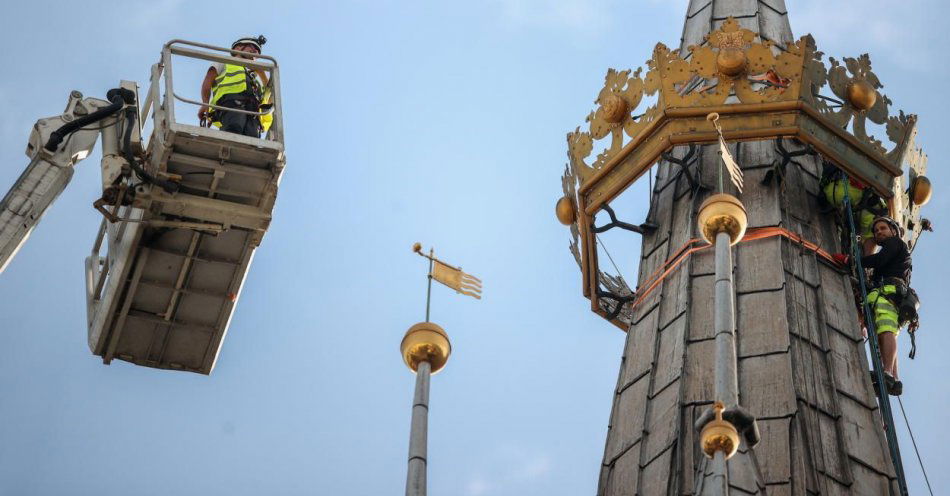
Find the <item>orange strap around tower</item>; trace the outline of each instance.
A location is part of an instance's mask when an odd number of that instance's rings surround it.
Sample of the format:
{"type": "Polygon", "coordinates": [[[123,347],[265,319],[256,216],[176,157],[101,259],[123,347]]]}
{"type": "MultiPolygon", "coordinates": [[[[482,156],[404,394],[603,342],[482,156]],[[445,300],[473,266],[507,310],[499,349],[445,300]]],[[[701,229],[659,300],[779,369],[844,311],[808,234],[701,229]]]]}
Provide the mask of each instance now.
{"type": "MultiPolygon", "coordinates": [[[[673,255],[666,260],[663,265],[647,278],[643,285],[644,289],[639,291],[637,299],[632,303],[632,308],[636,307],[672,272],[687,258],[693,253],[713,246],[700,239],[690,239],[673,255]]],[[[778,236],[783,236],[791,241],[799,244],[804,248],[813,251],[836,266],[840,266],[828,252],[822,249],[816,244],[806,240],[799,235],[781,227],[762,227],[749,229],[740,242],[758,240],[778,236]]]]}

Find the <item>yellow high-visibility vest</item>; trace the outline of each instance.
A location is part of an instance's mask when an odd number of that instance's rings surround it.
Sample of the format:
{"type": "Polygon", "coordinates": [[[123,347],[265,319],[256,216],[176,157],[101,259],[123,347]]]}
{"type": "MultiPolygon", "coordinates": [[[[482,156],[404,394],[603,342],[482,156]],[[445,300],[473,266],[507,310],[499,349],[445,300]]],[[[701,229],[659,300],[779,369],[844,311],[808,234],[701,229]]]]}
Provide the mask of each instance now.
{"type": "Polygon", "coordinates": [[[260,101],[262,96],[262,90],[256,75],[248,69],[242,66],[230,64],[226,64],[223,69],[223,73],[217,75],[212,83],[211,91],[213,95],[210,104],[215,105],[224,95],[246,93],[248,89],[248,81],[251,81],[251,90],[249,93],[253,95],[260,101]]]}
{"type": "MultiPolygon", "coordinates": [[[[268,103],[270,98],[270,90],[264,91],[256,74],[251,70],[243,66],[231,64],[224,64],[223,73],[216,75],[211,87],[212,95],[210,105],[217,105],[220,99],[226,95],[248,93],[252,95],[261,103],[268,103]],[[252,87],[248,90],[248,81],[252,87]]],[[[271,114],[259,117],[265,132],[269,129],[273,119],[271,114]]],[[[217,119],[213,119],[212,125],[221,128],[222,124],[217,119]]]]}

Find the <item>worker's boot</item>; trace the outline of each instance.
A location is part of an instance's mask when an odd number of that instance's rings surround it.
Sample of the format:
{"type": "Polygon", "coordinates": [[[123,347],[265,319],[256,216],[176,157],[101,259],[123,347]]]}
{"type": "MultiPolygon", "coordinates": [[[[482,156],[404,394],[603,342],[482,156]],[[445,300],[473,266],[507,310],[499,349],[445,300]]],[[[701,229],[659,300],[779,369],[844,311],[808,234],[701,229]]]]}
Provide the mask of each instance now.
{"type": "Polygon", "coordinates": [[[902,382],[898,380],[886,372],[884,373],[886,389],[889,394],[895,396],[901,396],[903,387],[902,382]]]}

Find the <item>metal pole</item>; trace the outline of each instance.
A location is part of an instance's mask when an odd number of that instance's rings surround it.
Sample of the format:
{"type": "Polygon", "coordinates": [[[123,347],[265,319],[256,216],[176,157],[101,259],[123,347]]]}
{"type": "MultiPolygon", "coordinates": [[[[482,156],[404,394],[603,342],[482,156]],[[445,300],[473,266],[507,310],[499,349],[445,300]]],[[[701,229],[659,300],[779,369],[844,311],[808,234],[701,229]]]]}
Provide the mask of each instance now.
{"type": "Polygon", "coordinates": [[[715,380],[715,396],[717,400],[722,402],[727,408],[738,405],[737,362],[734,336],[735,328],[733,280],[730,234],[721,232],[716,235],[715,252],[715,314],[714,319],[716,347],[715,380]]]}
{"type": "Polygon", "coordinates": [[[432,283],[432,269],[433,265],[434,249],[430,248],[429,261],[429,270],[427,275],[428,281],[427,295],[426,306],[426,313],[425,322],[429,322],[430,312],[431,291],[432,283]]]}
{"type": "Polygon", "coordinates": [[[427,423],[429,396],[430,376],[431,367],[429,362],[425,361],[418,364],[412,413],[406,489],[406,496],[426,496],[427,441],[427,423]]]}
{"type": "Polygon", "coordinates": [[[712,463],[712,473],[714,474],[711,481],[713,485],[710,494],[717,496],[728,496],[728,474],[726,468],[727,462],[724,451],[717,451],[714,455],[712,463]]]}

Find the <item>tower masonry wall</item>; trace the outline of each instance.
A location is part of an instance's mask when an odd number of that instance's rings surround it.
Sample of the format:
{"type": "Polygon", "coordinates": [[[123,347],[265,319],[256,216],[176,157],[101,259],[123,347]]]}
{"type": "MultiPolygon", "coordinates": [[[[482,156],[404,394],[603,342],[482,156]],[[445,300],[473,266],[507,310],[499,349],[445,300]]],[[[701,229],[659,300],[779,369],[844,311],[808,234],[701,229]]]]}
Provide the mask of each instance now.
{"type": "MultiPolygon", "coordinates": [[[[869,365],[849,276],[786,238],[774,237],[738,243],[733,249],[739,403],[757,417],[762,441],[752,450],[743,443],[737,455],[728,461],[726,493],[782,495],[881,495],[898,493],[882,420],[868,376],[869,365]]],[[[676,495],[718,493],[703,481],[712,476],[700,448],[694,422],[712,403],[714,392],[714,250],[695,251],[634,309],[634,318],[628,332],[615,391],[598,490],[598,495],[676,495]]],[[[728,145],[744,173],[744,190],[741,194],[725,179],[725,192],[737,196],[747,209],[750,228],[781,226],[831,252],[840,250],[839,220],[834,212],[822,212],[817,199],[823,158],[813,153],[787,159],[774,139],[728,145]]],[[[689,167],[706,188],[694,190],[676,163],[660,162],[651,196],[651,219],[659,229],[643,236],[638,285],[693,238],[697,238],[696,213],[703,200],[719,187],[719,158],[715,146],[703,146],[689,167]]],[[[729,17],[781,48],[793,39],[784,0],[690,0],[679,47],[683,56],[729,17]]],[[[803,144],[788,138],[780,142],[786,153],[804,150],[803,144]]],[[[672,152],[677,159],[687,156],[683,145],[672,152]]]]}
{"type": "MultiPolygon", "coordinates": [[[[888,494],[894,476],[885,441],[881,417],[868,378],[869,366],[848,275],[781,236],[739,243],[733,248],[737,331],[739,403],[757,417],[762,440],[752,452],[744,444],[729,463],[729,483],[732,494],[888,494]]],[[[714,389],[713,282],[713,249],[695,252],[638,306],[627,337],[613,403],[598,495],[693,494],[705,468],[693,422],[712,404],[714,389]]],[[[804,155],[778,169],[782,156],[773,140],[730,144],[731,151],[743,168],[746,189],[740,194],[725,180],[726,192],[738,196],[748,210],[750,227],[782,226],[830,251],[836,251],[840,240],[835,213],[820,210],[817,199],[821,156],[804,155]],[[762,184],[769,173],[774,180],[762,184]]],[[[718,153],[707,145],[691,166],[709,189],[694,192],[676,164],[660,163],[652,198],[657,230],[643,238],[639,283],[692,238],[698,237],[695,220],[699,206],[718,184],[718,153]]],[[[790,153],[804,148],[799,143],[786,139],[782,145],[790,153]]],[[[686,149],[678,148],[673,154],[682,159],[686,149]]]]}

